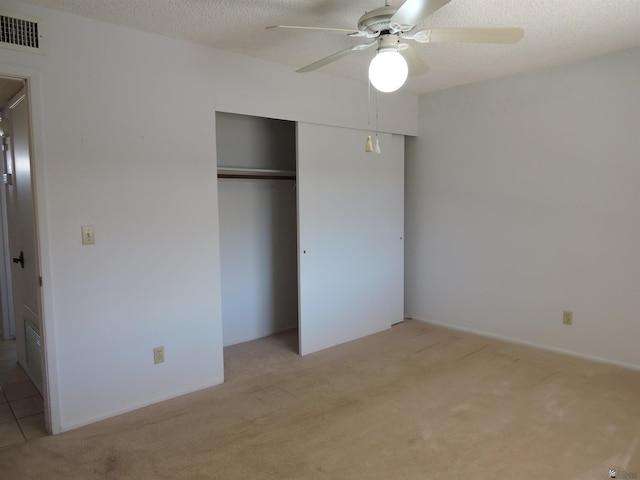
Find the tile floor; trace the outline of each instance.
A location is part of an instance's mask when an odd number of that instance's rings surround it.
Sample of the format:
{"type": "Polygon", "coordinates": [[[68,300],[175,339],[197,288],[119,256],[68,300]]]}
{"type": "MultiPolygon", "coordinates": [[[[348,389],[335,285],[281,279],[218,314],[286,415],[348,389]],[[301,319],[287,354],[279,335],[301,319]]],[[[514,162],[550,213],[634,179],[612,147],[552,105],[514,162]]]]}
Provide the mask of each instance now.
{"type": "Polygon", "coordinates": [[[35,438],[46,436],[44,425],[44,407],[42,398],[25,373],[17,363],[17,357],[15,340],[0,340],[0,448],[18,445],[35,438]]]}

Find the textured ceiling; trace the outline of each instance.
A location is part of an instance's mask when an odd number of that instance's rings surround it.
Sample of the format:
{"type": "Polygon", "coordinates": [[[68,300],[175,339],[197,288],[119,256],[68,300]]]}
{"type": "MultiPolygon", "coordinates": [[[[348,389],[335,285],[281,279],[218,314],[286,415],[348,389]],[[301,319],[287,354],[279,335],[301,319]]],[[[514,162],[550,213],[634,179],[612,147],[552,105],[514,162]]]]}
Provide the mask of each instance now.
{"type": "MultiPolygon", "coordinates": [[[[430,67],[431,71],[409,80],[403,89],[421,93],[613,52],[640,45],[640,0],[453,0],[421,23],[417,28],[446,27],[523,27],[525,32],[524,38],[516,45],[442,44],[413,44],[430,67]]],[[[265,30],[266,26],[277,24],[331,27],[355,29],[358,19],[363,13],[384,5],[383,0],[27,0],[31,3],[137,29],[194,42],[291,66],[291,71],[338,51],[364,42],[360,39],[330,33],[272,30],[265,30]]],[[[366,81],[368,63],[375,52],[371,49],[361,53],[355,53],[317,71],[298,75],[331,74],[366,81]]],[[[391,5],[399,6],[403,0],[396,0],[391,5]]]]}

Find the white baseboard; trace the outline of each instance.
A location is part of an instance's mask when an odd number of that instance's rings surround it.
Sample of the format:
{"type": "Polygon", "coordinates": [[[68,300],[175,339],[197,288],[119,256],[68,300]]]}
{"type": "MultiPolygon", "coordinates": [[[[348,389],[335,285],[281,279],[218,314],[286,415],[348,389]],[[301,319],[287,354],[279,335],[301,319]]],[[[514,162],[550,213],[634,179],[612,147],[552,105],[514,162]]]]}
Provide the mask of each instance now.
{"type": "Polygon", "coordinates": [[[204,389],[213,387],[224,383],[224,378],[218,378],[210,382],[197,386],[193,386],[183,391],[179,391],[173,392],[167,395],[160,396],[152,400],[139,403],[133,405],[125,408],[112,411],[98,416],[67,424],[61,426],[60,430],[53,433],[62,433],[66,432],[101,421],[106,420],[121,415],[165,401],[170,400],[182,396],[197,392],[204,389]]]}
{"type": "Polygon", "coordinates": [[[494,334],[465,327],[437,322],[425,320],[410,316],[405,316],[405,319],[417,321],[428,324],[453,330],[455,330],[482,336],[512,343],[544,350],[579,358],[620,367],[637,371],[640,371],[640,365],[635,365],[595,356],[585,354],[573,351],[536,343],[505,336],[494,334]]]}

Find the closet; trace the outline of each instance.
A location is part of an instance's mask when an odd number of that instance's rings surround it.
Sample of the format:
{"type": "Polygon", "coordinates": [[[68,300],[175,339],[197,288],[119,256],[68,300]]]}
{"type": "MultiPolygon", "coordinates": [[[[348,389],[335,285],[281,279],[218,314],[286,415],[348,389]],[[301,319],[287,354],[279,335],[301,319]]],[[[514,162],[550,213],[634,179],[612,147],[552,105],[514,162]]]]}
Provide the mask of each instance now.
{"type": "Polygon", "coordinates": [[[403,319],[404,269],[404,136],[395,134],[378,133],[382,153],[365,153],[365,142],[369,132],[350,128],[279,120],[218,112],[216,116],[222,296],[223,344],[227,346],[267,336],[280,331],[298,328],[298,353],[304,355],[384,330],[403,319]]]}
{"type": "Polygon", "coordinates": [[[224,347],[264,337],[281,331],[298,327],[297,219],[296,196],[296,140],[294,122],[219,112],[216,115],[216,129],[221,261],[223,335],[224,347]]]}

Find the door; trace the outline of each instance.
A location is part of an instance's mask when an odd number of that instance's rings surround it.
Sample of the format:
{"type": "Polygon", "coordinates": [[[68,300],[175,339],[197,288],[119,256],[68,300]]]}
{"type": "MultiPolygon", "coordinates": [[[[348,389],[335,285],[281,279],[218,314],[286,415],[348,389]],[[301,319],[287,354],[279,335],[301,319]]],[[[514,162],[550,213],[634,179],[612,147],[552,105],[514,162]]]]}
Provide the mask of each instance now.
{"type": "Polygon", "coordinates": [[[31,179],[30,130],[29,107],[24,88],[9,103],[8,109],[9,133],[7,158],[8,170],[12,171],[11,180],[5,184],[8,232],[11,263],[11,276],[16,343],[19,362],[41,393],[43,384],[42,369],[40,282],[36,244],[35,220],[31,179]]]}
{"type": "Polygon", "coordinates": [[[10,267],[12,261],[8,245],[8,234],[7,230],[8,226],[6,205],[5,200],[5,183],[9,183],[9,179],[13,172],[9,171],[12,167],[11,139],[9,135],[5,136],[4,131],[8,132],[10,127],[8,119],[2,119],[0,122],[0,131],[3,133],[0,139],[2,151],[2,172],[3,184],[0,184],[0,298],[0,315],[2,318],[1,330],[2,329],[1,340],[10,340],[15,338],[15,324],[14,317],[10,267]]]}
{"type": "Polygon", "coordinates": [[[385,134],[379,136],[382,154],[365,153],[366,131],[299,123],[297,133],[298,162],[299,310],[300,354],[306,354],[383,330],[403,320],[403,289],[404,165],[404,136],[385,134]]]}

